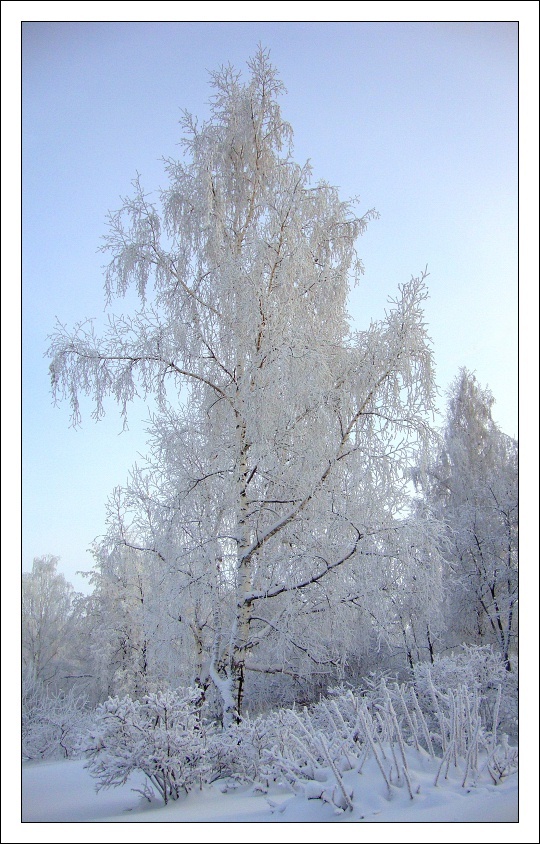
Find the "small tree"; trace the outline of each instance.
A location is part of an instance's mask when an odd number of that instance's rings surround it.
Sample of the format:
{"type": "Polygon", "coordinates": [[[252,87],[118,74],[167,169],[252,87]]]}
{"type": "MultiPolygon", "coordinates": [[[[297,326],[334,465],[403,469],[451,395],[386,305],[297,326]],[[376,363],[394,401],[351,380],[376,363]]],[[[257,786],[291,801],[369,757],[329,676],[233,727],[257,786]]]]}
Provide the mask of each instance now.
{"type": "Polygon", "coordinates": [[[490,392],[480,386],[472,373],[463,368],[449,389],[448,412],[443,444],[429,474],[427,499],[447,525],[447,548],[445,555],[452,569],[447,584],[447,607],[449,644],[458,645],[463,641],[473,644],[493,643],[499,649],[507,669],[511,669],[511,654],[516,648],[518,589],[518,485],[517,442],[500,431],[492,418],[491,411],[494,400],[490,392]]]}
{"type": "Polygon", "coordinates": [[[161,194],[161,210],[152,202],[136,178],[133,194],[111,218],[105,246],[111,257],[106,276],[106,297],[121,296],[134,284],[142,304],[135,316],[111,317],[103,339],[96,338],[92,324],[84,321],[71,332],[59,324],[49,349],[54,396],[70,398],[75,424],[80,420],[79,393],[92,394],[100,419],[106,394],[116,396],[124,416],[135,393],[155,396],[158,409],[151,428],[151,455],[147,471],[134,473],[110,539],[121,545],[132,545],[161,561],[177,600],[177,618],[185,619],[193,638],[202,689],[209,677],[220,697],[225,723],[240,717],[247,670],[302,672],[306,662],[325,671],[343,663],[343,653],[332,647],[332,631],[347,636],[337,618],[359,617],[353,600],[389,545],[398,556],[396,536],[412,527],[406,518],[408,469],[429,436],[427,413],[434,407],[432,358],[422,314],[426,274],[404,285],[384,320],[353,336],[348,329],[347,294],[363,270],[354,246],[374,211],[361,216],[325,181],[312,185],[310,164],[300,166],[292,159],[292,129],[282,118],[278,102],[284,86],[262,48],[249,63],[250,78],[246,85],[230,66],[212,74],[213,96],[211,120],[201,125],[187,113],[183,118],[187,162],[165,161],[169,185],[161,194]],[[328,627],[313,624],[324,616],[328,627]]]}
{"type": "Polygon", "coordinates": [[[89,623],[88,636],[93,670],[95,674],[101,699],[110,695],[131,695],[138,698],[148,690],[148,638],[150,634],[147,616],[148,578],[135,552],[122,547],[118,553],[107,553],[105,546],[101,546],[98,558],[100,566],[87,576],[94,590],[88,600],[89,623]]]}
{"type": "Polygon", "coordinates": [[[57,570],[59,558],[51,555],[45,555],[34,559],[31,572],[22,574],[22,662],[25,673],[35,683],[58,688],[69,686],[74,674],[80,673],[80,656],[76,641],[81,615],[81,597],[57,570]]]}

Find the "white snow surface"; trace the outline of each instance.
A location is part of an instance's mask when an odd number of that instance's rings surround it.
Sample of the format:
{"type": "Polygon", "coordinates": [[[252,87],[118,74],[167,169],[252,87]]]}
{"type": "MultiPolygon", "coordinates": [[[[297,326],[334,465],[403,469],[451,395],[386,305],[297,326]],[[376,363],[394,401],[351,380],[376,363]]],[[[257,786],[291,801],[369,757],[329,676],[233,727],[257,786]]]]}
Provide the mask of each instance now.
{"type": "MultiPolygon", "coordinates": [[[[4,838],[5,841],[90,841],[103,840],[126,841],[145,841],[147,834],[132,824],[161,822],[197,824],[188,840],[223,841],[273,841],[272,827],[255,827],[251,836],[247,824],[291,823],[291,839],[309,841],[328,840],[328,834],[317,828],[318,823],[339,823],[330,840],[357,841],[367,836],[346,825],[352,823],[391,823],[368,834],[367,841],[401,840],[394,823],[408,824],[401,836],[416,841],[510,841],[535,841],[534,837],[514,837],[511,828],[493,830],[492,823],[518,823],[518,777],[514,774],[496,786],[489,783],[463,788],[456,777],[434,788],[430,764],[414,771],[414,797],[412,801],[406,788],[394,788],[390,800],[381,778],[373,767],[366,765],[363,774],[358,777],[354,812],[336,812],[334,807],[317,799],[307,800],[277,786],[264,793],[252,786],[239,786],[222,781],[192,792],[184,798],[164,806],[161,801],[149,802],[134,789],[143,787],[144,775],[134,776],[123,786],[98,792],[83,759],[25,764],[22,769],[22,820],[19,837],[4,838]],[[96,823],[131,824],[126,828],[115,826],[110,838],[92,825],[96,823]],[[471,824],[471,837],[467,837],[466,827],[446,827],[454,822],[471,824]],[[484,839],[481,832],[485,823],[490,831],[484,839]],[[35,823],[45,832],[36,832],[35,823]],[[455,830],[445,836],[444,829],[455,830]]],[[[177,840],[167,832],[159,841],[177,840]]]]}

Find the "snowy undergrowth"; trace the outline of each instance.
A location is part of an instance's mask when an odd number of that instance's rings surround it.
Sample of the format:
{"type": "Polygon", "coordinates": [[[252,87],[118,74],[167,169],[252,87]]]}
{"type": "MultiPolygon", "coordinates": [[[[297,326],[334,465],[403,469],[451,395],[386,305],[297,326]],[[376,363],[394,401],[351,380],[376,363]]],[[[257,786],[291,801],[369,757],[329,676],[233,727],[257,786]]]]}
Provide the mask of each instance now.
{"type": "Polygon", "coordinates": [[[149,695],[142,701],[113,698],[99,708],[94,729],[90,732],[86,747],[89,771],[97,780],[97,789],[124,784],[133,772],[140,771],[146,776],[148,785],[139,790],[150,800],[153,789],[167,803],[213,782],[231,790],[251,785],[262,795],[285,789],[300,799],[321,801],[335,812],[359,814],[365,798],[365,785],[378,781],[378,795],[382,801],[418,800],[428,787],[436,789],[451,785],[467,792],[486,784],[497,785],[517,770],[517,751],[499,729],[502,689],[499,683],[493,705],[486,710],[485,698],[478,687],[439,688],[428,669],[420,686],[382,681],[361,692],[339,690],[310,708],[280,710],[254,719],[246,718],[238,725],[225,730],[204,722],[189,691],[149,695]],[[491,723],[483,719],[488,711],[491,723]]]}
{"type": "Polygon", "coordinates": [[[271,751],[265,751],[267,777],[287,784],[293,793],[308,799],[319,799],[331,805],[335,811],[352,811],[362,804],[363,775],[368,771],[370,783],[374,773],[378,777],[384,798],[391,801],[399,790],[413,802],[429,781],[434,788],[456,781],[464,790],[488,781],[496,784],[517,770],[517,750],[509,745],[506,735],[497,737],[497,709],[492,730],[483,724],[479,712],[480,695],[464,686],[443,693],[432,684],[432,712],[427,712],[421,708],[413,686],[387,685],[384,680],[370,694],[358,695],[351,691],[322,701],[310,710],[278,712],[280,739],[271,751]]]}

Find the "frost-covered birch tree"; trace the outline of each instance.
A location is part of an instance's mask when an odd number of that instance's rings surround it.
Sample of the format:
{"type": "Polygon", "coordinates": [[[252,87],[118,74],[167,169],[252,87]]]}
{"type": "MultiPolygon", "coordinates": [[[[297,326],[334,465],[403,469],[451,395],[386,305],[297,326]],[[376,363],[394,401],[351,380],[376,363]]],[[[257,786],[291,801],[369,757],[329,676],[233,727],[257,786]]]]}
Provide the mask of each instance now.
{"type": "Polygon", "coordinates": [[[87,633],[91,664],[95,679],[96,692],[99,700],[110,695],[121,695],[130,694],[137,698],[148,692],[150,683],[149,658],[151,627],[148,608],[150,587],[153,567],[149,566],[147,560],[139,560],[137,552],[124,546],[108,549],[106,543],[102,543],[96,552],[97,564],[88,579],[94,590],[87,600],[89,622],[87,633]]]}
{"type": "Polygon", "coordinates": [[[34,685],[39,684],[45,689],[68,689],[81,675],[81,650],[80,646],[82,598],[57,570],[59,558],[50,554],[33,559],[32,571],[22,573],[21,612],[21,651],[23,672],[28,682],[34,685]]]}
{"type": "Polygon", "coordinates": [[[349,638],[363,613],[369,619],[368,595],[378,601],[385,576],[379,569],[384,558],[415,564],[399,537],[410,546],[413,523],[407,516],[409,472],[428,436],[434,392],[432,355],[421,308],[426,297],[425,273],[401,286],[384,319],[357,333],[350,332],[346,297],[363,270],[355,245],[375,211],[358,216],[353,202],[343,201],[327,182],[312,183],[310,165],[293,161],[291,127],[282,117],[278,100],[284,89],[264,49],[251,58],[247,83],[229,66],[212,74],[212,114],[204,124],[184,113],[184,159],[164,161],[168,185],[154,202],[135,178],[133,193],[110,218],[104,249],[110,256],[105,285],[109,303],[135,287],[141,303],[134,315],[110,316],[104,335],[98,339],[89,320],[69,331],[59,323],[49,349],[54,397],[70,399],[74,423],[80,422],[79,395],[86,393],[94,398],[96,419],[102,417],[104,396],[114,395],[125,418],[134,395],[155,398],[157,410],[152,422],[148,467],[135,471],[111,520],[111,537],[161,561],[179,621],[192,636],[196,672],[202,691],[211,683],[221,699],[224,723],[240,717],[247,671],[298,675],[306,665],[337,668],[343,653],[339,640],[349,638]]]}
{"type": "Polygon", "coordinates": [[[448,411],[442,446],[428,473],[427,500],[447,526],[445,555],[449,564],[446,589],[448,645],[495,643],[507,668],[511,668],[511,656],[517,649],[518,569],[518,450],[516,441],[502,432],[493,420],[491,412],[494,400],[489,390],[482,388],[472,373],[463,367],[448,390],[448,411]]]}

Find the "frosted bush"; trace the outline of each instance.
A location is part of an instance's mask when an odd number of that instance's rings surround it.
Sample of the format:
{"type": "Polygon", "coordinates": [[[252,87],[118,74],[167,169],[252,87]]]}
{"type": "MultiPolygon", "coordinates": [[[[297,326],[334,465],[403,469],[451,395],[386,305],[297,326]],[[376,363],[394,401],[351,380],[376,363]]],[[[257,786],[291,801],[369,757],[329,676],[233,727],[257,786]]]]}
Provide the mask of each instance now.
{"type": "Polygon", "coordinates": [[[274,717],[277,724],[276,741],[265,753],[267,777],[276,779],[306,799],[320,799],[332,805],[336,811],[351,811],[360,797],[362,781],[359,776],[364,769],[381,776],[386,796],[390,798],[396,788],[403,789],[412,801],[420,789],[414,771],[430,769],[436,786],[453,777],[464,787],[490,777],[495,783],[517,769],[517,750],[509,745],[506,734],[499,738],[497,728],[502,689],[499,684],[490,723],[483,722],[481,712],[482,697],[477,687],[470,689],[462,683],[453,688],[436,686],[429,672],[424,672],[425,695],[418,697],[412,685],[400,685],[383,680],[360,694],[341,691],[300,712],[293,709],[282,710],[274,717]]]}
{"type": "Polygon", "coordinates": [[[352,809],[352,795],[346,788],[343,781],[342,773],[353,768],[358,759],[347,750],[346,743],[338,728],[333,730],[328,723],[326,731],[315,723],[311,713],[305,708],[301,713],[294,710],[282,710],[279,714],[279,742],[266,752],[267,776],[281,775],[283,781],[294,793],[309,799],[320,799],[331,804],[338,810],[352,809]]]}
{"type": "Polygon", "coordinates": [[[40,682],[25,675],[22,687],[22,756],[24,760],[70,758],[78,755],[81,735],[88,728],[89,716],[86,698],[75,690],[51,692],[40,682]]]}
{"type": "Polygon", "coordinates": [[[265,717],[259,716],[254,719],[247,716],[240,722],[220,731],[213,731],[209,743],[209,754],[213,779],[228,778],[241,783],[254,783],[265,777],[266,772],[264,767],[265,751],[275,740],[276,734],[276,715],[271,713],[265,717]]]}
{"type": "Polygon", "coordinates": [[[436,686],[440,693],[445,694],[464,685],[471,691],[476,690],[479,697],[480,715],[484,724],[492,729],[494,715],[498,715],[496,729],[507,734],[513,739],[517,739],[518,711],[518,698],[517,677],[515,673],[507,671],[501,657],[489,646],[471,646],[463,645],[460,650],[450,655],[436,657],[433,664],[420,663],[415,666],[414,678],[417,691],[422,700],[423,707],[431,712],[433,697],[430,685],[436,686]],[[501,689],[499,706],[497,703],[501,689]]]}
{"type": "Polygon", "coordinates": [[[210,769],[207,760],[208,728],[201,720],[195,693],[189,691],[170,691],[148,694],[141,701],[130,698],[110,698],[98,707],[94,726],[89,734],[86,749],[89,772],[98,780],[97,789],[125,784],[132,772],[138,770],[143,772],[152,786],[161,796],[165,804],[187,793],[196,785],[201,785],[209,779],[210,769]]]}

